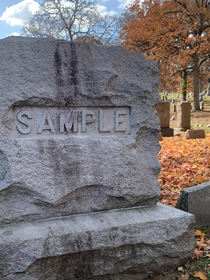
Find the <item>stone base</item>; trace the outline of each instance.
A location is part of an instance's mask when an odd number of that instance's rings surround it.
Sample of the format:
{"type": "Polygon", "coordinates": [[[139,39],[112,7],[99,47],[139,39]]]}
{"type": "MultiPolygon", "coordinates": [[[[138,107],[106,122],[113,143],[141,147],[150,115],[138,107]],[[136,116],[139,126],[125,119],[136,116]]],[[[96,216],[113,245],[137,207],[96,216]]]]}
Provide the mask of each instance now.
{"type": "Polygon", "coordinates": [[[196,130],[192,129],[190,129],[186,131],[185,138],[188,139],[194,139],[201,138],[205,138],[205,130],[200,129],[196,130]]]}
{"type": "Polygon", "coordinates": [[[193,256],[194,246],[194,219],[193,215],[165,205],[159,204],[151,207],[141,207],[78,215],[5,226],[0,226],[0,280],[38,280],[42,279],[57,280],[93,279],[102,280],[131,280],[144,279],[151,274],[167,268],[176,267],[193,256]]]}
{"type": "Polygon", "coordinates": [[[174,129],[172,128],[161,128],[161,132],[163,137],[170,137],[174,136],[174,129]]]}

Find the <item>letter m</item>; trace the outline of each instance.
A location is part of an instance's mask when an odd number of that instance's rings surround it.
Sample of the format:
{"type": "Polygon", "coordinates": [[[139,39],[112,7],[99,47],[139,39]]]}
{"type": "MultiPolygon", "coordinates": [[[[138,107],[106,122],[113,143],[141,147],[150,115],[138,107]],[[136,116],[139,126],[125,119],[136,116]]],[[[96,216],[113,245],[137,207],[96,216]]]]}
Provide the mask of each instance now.
{"type": "Polygon", "coordinates": [[[71,111],[70,114],[66,115],[64,113],[60,113],[60,132],[62,133],[66,131],[68,132],[73,131],[73,132],[77,132],[78,124],[77,125],[78,119],[78,112],[75,112],[71,111]]]}

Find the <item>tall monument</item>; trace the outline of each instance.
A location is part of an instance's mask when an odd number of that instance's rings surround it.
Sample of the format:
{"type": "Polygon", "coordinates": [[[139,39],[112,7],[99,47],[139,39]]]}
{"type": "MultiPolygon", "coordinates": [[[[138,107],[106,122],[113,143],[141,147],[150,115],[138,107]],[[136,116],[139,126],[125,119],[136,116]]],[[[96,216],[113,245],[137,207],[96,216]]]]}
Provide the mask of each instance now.
{"type": "Polygon", "coordinates": [[[157,136],[159,129],[159,122],[155,106],[159,100],[158,87],[158,65],[135,52],[129,52],[120,47],[108,47],[77,42],[74,43],[49,39],[10,37],[0,41],[0,224],[0,278],[7,280],[26,280],[48,279],[52,280],[89,279],[112,279],[116,280],[143,279],[150,274],[165,267],[177,265],[192,256],[194,245],[193,230],[194,216],[184,212],[157,203],[159,196],[159,184],[157,178],[160,168],[157,155],[160,148],[157,136]]]}

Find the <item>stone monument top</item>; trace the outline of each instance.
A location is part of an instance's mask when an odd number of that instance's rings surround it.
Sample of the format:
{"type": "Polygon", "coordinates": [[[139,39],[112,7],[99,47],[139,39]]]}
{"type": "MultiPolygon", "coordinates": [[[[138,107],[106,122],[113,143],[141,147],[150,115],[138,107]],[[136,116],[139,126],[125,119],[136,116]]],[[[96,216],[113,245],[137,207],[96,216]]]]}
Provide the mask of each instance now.
{"type": "Polygon", "coordinates": [[[43,39],[15,37],[10,37],[0,41],[0,55],[1,59],[0,68],[0,167],[0,224],[62,216],[136,206],[155,205],[159,197],[159,185],[157,178],[160,169],[157,154],[160,148],[157,138],[159,126],[155,106],[158,101],[158,68],[157,63],[145,59],[143,55],[133,52],[129,52],[120,47],[106,47],[99,45],[43,39]]]}

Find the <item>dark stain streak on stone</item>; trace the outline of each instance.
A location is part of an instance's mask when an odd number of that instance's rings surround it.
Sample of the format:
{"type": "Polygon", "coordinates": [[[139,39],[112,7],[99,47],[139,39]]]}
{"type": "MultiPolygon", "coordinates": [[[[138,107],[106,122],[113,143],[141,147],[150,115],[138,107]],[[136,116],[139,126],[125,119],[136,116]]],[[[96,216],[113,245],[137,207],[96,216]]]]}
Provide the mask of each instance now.
{"type": "Polygon", "coordinates": [[[29,98],[25,100],[21,100],[14,103],[13,106],[52,106],[56,103],[50,98],[48,98],[42,97],[43,98],[36,97],[32,97],[30,98],[29,98]]]}
{"type": "Polygon", "coordinates": [[[74,44],[70,44],[71,54],[70,71],[70,85],[74,85],[76,87],[78,84],[77,73],[78,75],[77,62],[77,58],[76,49],[74,44]]]}
{"type": "Polygon", "coordinates": [[[59,86],[64,86],[64,83],[62,77],[61,79],[62,72],[61,65],[62,63],[61,58],[59,52],[59,44],[57,44],[56,49],[54,55],[54,63],[56,70],[56,75],[55,80],[56,78],[56,84],[59,86]]]}
{"type": "Polygon", "coordinates": [[[65,99],[66,106],[70,106],[69,105],[73,106],[77,104],[78,104],[78,100],[79,96],[78,89],[79,82],[78,81],[78,67],[77,69],[78,62],[75,44],[70,43],[70,55],[69,62],[68,77],[68,81],[69,91],[70,95],[65,96],[64,101],[65,99]],[[71,95],[72,97],[72,90],[74,93],[74,98],[70,97],[71,95]]]}

